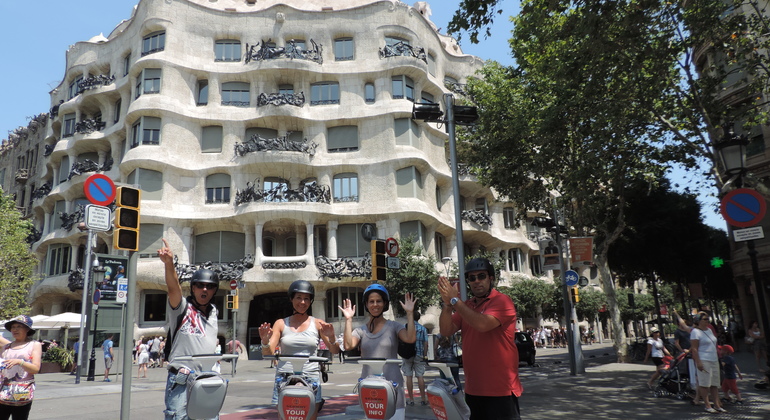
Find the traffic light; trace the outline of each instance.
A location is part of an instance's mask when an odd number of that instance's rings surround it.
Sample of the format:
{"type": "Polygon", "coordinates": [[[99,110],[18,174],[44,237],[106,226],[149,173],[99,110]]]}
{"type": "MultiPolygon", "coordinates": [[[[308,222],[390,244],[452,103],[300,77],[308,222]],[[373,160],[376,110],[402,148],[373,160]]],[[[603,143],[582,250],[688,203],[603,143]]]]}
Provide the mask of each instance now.
{"type": "Polygon", "coordinates": [[[371,277],[372,281],[385,281],[387,265],[385,251],[385,241],[378,239],[371,239],[371,244],[372,275],[371,277]]]}
{"type": "Polygon", "coordinates": [[[578,286],[574,286],[570,288],[570,292],[572,299],[573,303],[578,303],[579,301],[579,290],[578,286]]]}
{"type": "Polygon", "coordinates": [[[238,301],[238,296],[229,294],[227,295],[226,308],[227,309],[233,310],[239,308],[238,301]]]}
{"type": "Polygon", "coordinates": [[[115,229],[113,233],[113,246],[117,249],[133,251],[137,251],[139,247],[139,234],[140,218],[139,209],[141,197],[141,190],[131,187],[117,187],[116,202],[117,207],[115,215],[115,229]]]}

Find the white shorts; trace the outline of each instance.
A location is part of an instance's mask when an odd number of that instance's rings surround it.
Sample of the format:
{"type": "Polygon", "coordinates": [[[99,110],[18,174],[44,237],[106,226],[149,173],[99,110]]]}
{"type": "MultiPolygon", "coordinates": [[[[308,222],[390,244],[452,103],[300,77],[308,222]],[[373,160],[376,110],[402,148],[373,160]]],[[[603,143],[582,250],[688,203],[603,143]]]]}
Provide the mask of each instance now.
{"type": "Polygon", "coordinates": [[[718,361],[707,361],[701,360],[704,369],[697,371],[698,386],[707,388],[712,387],[720,387],[720,370],[718,361]]]}

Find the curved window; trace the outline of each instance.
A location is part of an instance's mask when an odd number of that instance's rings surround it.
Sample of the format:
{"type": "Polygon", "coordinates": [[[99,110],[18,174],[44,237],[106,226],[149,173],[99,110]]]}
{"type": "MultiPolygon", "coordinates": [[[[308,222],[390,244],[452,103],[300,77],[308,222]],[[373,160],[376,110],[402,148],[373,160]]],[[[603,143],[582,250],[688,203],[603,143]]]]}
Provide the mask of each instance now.
{"type": "Polygon", "coordinates": [[[396,138],[396,144],[417,147],[419,143],[419,129],[417,124],[410,118],[399,118],[394,120],[394,134],[396,138]]]}
{"type": "Polygon", "coordinates": [[[366,83],[365,86],[365,102],[371,104],[371,103],[375,103],[376,99],[376,94],[375,87],[373,83],[366,83]]]}
{"type": "Polygon", "coordinates": [[[66,208],[66,200],[58,200],[54,205],[51,216],[51,222],[52,226],[50,231],[52,232],[62,227],[62,223],[61,214],[65,212],[66,208]]]}
{"type": "Polygon", "coordinates": [[[339,38],[334,40],[334,49],[335,61],[349,61],[354,59],[354,45],[353,38],[339,38]]]}
{"type": "Polygon", "coordinates": [[[416,198],[423,199],[423,184],[420,172],[413,166],[400,169],[396,171],[397,196],[407,198],[416,198]]]}
{"type": "Polygon", "coordinates": [[[132,129],[131,142],[130,147],[134,148],[140,145],[159,145],[160,139],[161,119],[156,117],[143,116],[133,125],[132,129]]]}
{"type": "Polygon", "coordinates": [[[337,253],[340,258],[362,258],[367,255],[371,250],[371,246],[369,242],[365,241],[361,235],[361,230],[362,224],[339,224],[337,231],[337,253]]]}
{"type": "Polygon", "coordinates": [[[503,209],[504,222],[504,227],[507,229],[515,229],[515,209],[510,207],[507,207],[503,209]]]}
{"type": "Polygon", "coordinates": [[[70,161],[69,156],[66,155],[62,157],[60,162],[59,173],[59,183],[62,183],[68,180],[68,177],[70,169],[70,161]]]}
{"type": "Polygon", "coordinates": [[[210,175],[206,179],[205,183],[206,189],[206,204],[225,203],[230,203],[230,175],[228,174],[219,173],[210,175]]]}
{"type": "Polygon", "coordinates": [[[250,85],[246,82],[227,82],[222,84],[222,100],[221,104],[225,106],[231,106],[246,107],[250,106],[250,85]]]}
{"type": "Polygon", "coordinates": [[[135,98],[137,98],[143,94],[155,94],[160,93],[161,75],[161,69],[149,68],[142,70],[141,74],[137,77],[137,81],[135,94],[135,98]]]}
{"type": "Polygon", "coordinates": [[[209,91],[208,80],[198,80],[198,88],[196,104],[199,106],[203,106],[208,104],[208,93],[209,91]]]}
{"type": "Polygon", "coordinates": [[[279,136],[277,130],[268,128],[258,127],[246,128],[244,142],[251,140],[257,134],[261,139],[265,140],[270,139],[275,139],[279,136]]]}
{"type": "Polygon", "coordinates": [[[75,113],[73,113],[64,115],[64,127],[62,135],[62,138],[70,137],[74,135],[76,122],[75,117],[76,117],[75,113]]]}
{"type": "Polygon", "coordinates": [[[222,231],[218,231],[195,236],[195,248],[193,264],[199,264],[207,262],[218,263],[227,263],[237,261],[245,256],[245,234],[240,232],[222,231]]]}
{"type": "Polygon", "coordinates": [[[142,191],[141,200],[162,200],[162,194],[163,178],[161,172],[153,170],[141,168],[138,168],[130,173],[127,178],[127,184],[139,185],[142,191]]]}
{"type": "Polygon", "coordinates": [[[434,243],[435,256],[438,261],[442,261],[446,257],[448,256],[446,248],[446,238],[441,233],[435,232],[434,243]]]}
{"type": "Polygon", "coordinates": [[[50,246],[49,246],[47,254],[47,275],[52,276],[68,273],[70,270],[71,246],[68,244],[55,244],[50,246]]]}
{"type": "Polygon", "coordinates": [[[142,47],[142,51],[141,55],[144,56],[156,52],[163,51],[165,47],[165,31],[160,31],[148,35],[143,38],[142,47]]]}
{"type": "Polygon", "coordinates": [[[357,174],[353,173],[343,173],[334,176],[333,183],[333,197],[335,202],[359,202],[358,189],[358,183],[357,174]]]}
{"type": "Polygon", "coordinates": [[[521,250],[517,248],[513,248],[508,250],[508,271],[520,272],[522,271],[521,267],[522,259],[522,254],[521,250]]]}
{"type": "Polygon", "coordinates": [[[340,94],[339,83],[335,82],[323,82],[319,83],[311,84],[311,105],[319,105],[340,104],[340,94]]]}
{"type": "Polygon", "coordinates": [[[223,126],[207,126],[202,128],[201,141],[201,151],[204,153],[218,153],[222,151],[223,133],[223,126]]]}
{"type": "Polygon", "coordinates": [[[402,75],[392,77],[392,99],[407,99],[414,102],[414,83],[412,79],[407,76],[402,75]]]}
{"type": "Polygon", "coordinates": [[[343,152],[356,151],[359,149],[358,126],[338,126],[328,128],[327,135],[327,150],[330,152],[343,152]]]}
{"type": "Polygon", "coordinates": [[[218,40],[215,44],[215,61],[220,62],[239,62],[241,55],[241,43],[237,40],[218,40]]]}

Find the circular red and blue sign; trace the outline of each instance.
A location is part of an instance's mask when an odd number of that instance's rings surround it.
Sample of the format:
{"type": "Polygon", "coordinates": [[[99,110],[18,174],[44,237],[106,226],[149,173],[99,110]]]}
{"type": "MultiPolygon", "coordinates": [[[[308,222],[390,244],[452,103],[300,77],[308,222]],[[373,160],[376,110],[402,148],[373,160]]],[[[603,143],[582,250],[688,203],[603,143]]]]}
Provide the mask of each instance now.
{"type": "Polygon", "coordinates": [[[735,227],[742,228],[750,227],[759,224],[766,215],[767,203],[763,196],[753,189],[739,188],[728,193],[721,201],[721,212],[726,221],[731,225],[735,227]]]}
{"type": "Polygon", "coordinates": [[[108,206],[115,200],[116,194],[116,188],[112,179],[102,174],[93,174],[87,178],[84,184],[84,192],[87,199],[93,204],[101,206],[108,206]]]}

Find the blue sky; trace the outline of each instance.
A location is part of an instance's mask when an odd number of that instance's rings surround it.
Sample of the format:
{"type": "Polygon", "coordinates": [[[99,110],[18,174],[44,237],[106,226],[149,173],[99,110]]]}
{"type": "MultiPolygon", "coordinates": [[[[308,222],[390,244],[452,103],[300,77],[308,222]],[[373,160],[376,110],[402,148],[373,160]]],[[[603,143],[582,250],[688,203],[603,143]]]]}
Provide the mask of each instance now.
{"type": "MultiPolygon", "coordinates": [[[[58,85],[64,75],[65,65],[65,52],[70,45],[80,41],[85,41],[101,33],[107,36],[123,19],[128,19],[137,0],[42,0],[36,1],[0,0],[0,39],[4,40],[2,51],[4,62],[0,69],[0,80],[4,81],[3,97],[0,101],[0,138],[7,139],[7,132],[21,126],[26,126],[29,117],[50,110],[50,99],[49,92],[58,85]]],[[[507,18],[518,10],[518,0],[502,0],[501,5],[504,13],[498,16],[489,39],[482,39],[479,44],[471,44],[465,35],[461,45],[465,53],[478,56],[483,59],[492,59],[507,65],[513,64],[507,43],[512,26],[507,18]]],[[[431,19],[445,34],[447,25],[461,0],[435,0],[431,2],[432,14],[431,19]]],[[[725,230],[725,224],[721,216],[714,212],[715,198],[709,198],[705,192],[702,196],[704,220],[707,224],[725,230]]],[[[676,182],[686,185],[681,171],[677,171],[670,177],[676,182]]]]}

